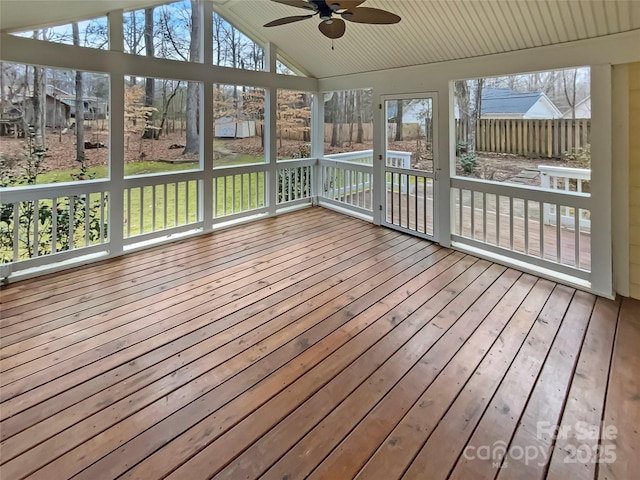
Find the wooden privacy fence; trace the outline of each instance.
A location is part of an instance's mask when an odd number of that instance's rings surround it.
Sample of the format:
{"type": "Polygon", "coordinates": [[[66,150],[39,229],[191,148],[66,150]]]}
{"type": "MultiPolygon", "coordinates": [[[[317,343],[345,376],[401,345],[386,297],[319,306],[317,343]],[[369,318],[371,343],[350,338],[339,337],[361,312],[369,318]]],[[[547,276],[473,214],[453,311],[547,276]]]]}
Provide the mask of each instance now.
{"type": "MultiPolygon", "coordinates": [[[[509,153],[521,155],[533,155],[551,158],[560,158],[566,152],[570,152],[575,148],[584,147],[590,143],[590,133],[591,121],[587,119],[560,119],[548,120],[526,119],[482,119],[477,123],[476,144],[476,150],[484,152],[509,153]]],[[[468,141],[469,128],[468,123],[456,119],[456,141],[468,141]]]]}

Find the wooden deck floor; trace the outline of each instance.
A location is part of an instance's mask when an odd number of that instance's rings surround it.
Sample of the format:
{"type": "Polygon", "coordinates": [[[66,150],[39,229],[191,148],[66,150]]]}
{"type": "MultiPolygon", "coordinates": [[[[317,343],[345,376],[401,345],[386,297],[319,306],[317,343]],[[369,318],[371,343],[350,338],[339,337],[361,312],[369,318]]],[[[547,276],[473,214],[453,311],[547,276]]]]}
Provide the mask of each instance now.
{"type": "Polygon", "coordinates": [[[640,363],[640,302],[607,300],[322,209],[313,208],[148,250],[98,264],[11,285],[2,290],[0,406],[1,479],[218,478],[320,479],[553,478],[631,479],[639,471],[640,363]],[[598,441],[598,427],[603,420],[618,431],[598,441]],[[584,426],[596,426],[596,435],[584,435],[584,426]],[[612,463],[593,463],[596,453],[612,463]],[[548,433],[559,424],[561,435],[548,433]]]}

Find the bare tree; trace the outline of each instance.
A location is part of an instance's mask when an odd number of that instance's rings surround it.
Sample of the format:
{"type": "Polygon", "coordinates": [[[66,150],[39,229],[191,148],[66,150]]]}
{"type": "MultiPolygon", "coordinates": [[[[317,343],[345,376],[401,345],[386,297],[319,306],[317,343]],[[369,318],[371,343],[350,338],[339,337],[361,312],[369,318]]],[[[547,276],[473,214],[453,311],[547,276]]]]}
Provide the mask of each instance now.
{"type": "MultiPolygon", "coordinates": [[[[145,18],[144,29],[144,36],[145,52],[146,56],[152,57],[155,55],[154,46],[154,7],[145,9],[144,14],[145,18]]],[[[153,107],[153,105],[155,94],[155,80],[152,78],[146,78],[145,83],[145,107],[153,107]]],[[[156,138],[155,131],[152,127],[153,121],[153,113],[150,113],[148,118],[146,119],[146,123],[149,128],[145,128],[143,135],[144,139],[156,138]]]]}
{"type": "MultiPolygon", "coordinates": [[[[44,68],[33,66],[33,89],[31,98],[33,111],[33,117],[32,122],[35,135],[35,145],[36,149],[45,149],[45,117],[46,95],[46,86],[44,80],[44,68]]],[[[33,32],[33,38],[38,39],[40,34],[37,30],[33,32]]]]}
{"type": "Polygon", "coordinates": [[[576,95],[577,87],[577,76],[578,70],[576,69],[562,71],[563,73],[562,77],[563,83],[563,89],[566,100],[570,108],[571,114],[571,118],[575,120],[576,95]]]}
{"type": "Polygon", "coordinates": [[[397,100],[396,126],[395,141],[401,141],[403,136],[403,128],[404,106],[404,100],[397,100]]]}
{"type": "MultiPolygon", "coordinates": [[[[76,70],[75,75],[75,120],[76,142],[76,160],[81,163],[85,158],[84,141],[84,110],[83,87],[83,75],[81,71],[76,70]]],[[[76,47],[80,45],[80,41],[79,30],[77,22],[72,23],[73,39],[73,43],[76,47]]]]}
{"type": "MultiPolygon", "coordinates": [[[[199,154],[198,120],[199,118],[198,111],[198,101],[199,87],[198,83],[193,82],[189,82],[187,86],[186,125],[186,143],[182,154],[199,154]]],[[[201,17],[200,5],[198,0],[191,0],[191,11],[192,19],[191,23],[192,29],[190,42],[189,57],[190,61],[197,61],[200,55],[201,17]]]]}

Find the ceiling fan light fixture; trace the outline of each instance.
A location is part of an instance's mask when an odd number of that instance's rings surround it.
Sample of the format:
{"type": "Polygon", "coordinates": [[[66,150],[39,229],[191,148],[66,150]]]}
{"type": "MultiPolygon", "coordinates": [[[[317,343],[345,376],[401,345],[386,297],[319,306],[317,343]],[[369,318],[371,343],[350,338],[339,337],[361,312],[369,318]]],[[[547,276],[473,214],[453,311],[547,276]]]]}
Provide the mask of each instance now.
{"type": "Polygon", "coordinates": [[[331,15],[321,14],[320,17],[321,20],[326,22],[330,24],[332,20],[332,19],[331,15]]]}

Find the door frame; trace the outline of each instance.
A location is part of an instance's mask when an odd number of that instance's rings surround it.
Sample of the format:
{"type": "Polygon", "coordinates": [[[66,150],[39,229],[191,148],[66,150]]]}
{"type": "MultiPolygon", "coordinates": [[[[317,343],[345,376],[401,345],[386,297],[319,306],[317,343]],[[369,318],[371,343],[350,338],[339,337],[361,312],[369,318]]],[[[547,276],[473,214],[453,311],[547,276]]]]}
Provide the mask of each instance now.
{"type": "Polygon", "coordinates": [[[373,203],[379,205],[379,224],[386,227],[399,230],[438,243],[449,243],[449,231],[447,227],[449,219],[449,208],[438,207],[443,198],[449,198],[448,171],[448,161],[440,155],[439,144],[439,113],[438,92],[434,91],[412,93],[392,94],[380,94],[379,99],[379,110],[380,125],[379,132],[381,140],[374,175],[376,179],[376,201],[373,203]],[[386,182],[386,161],[388,148],[387,125],[387,116],[386,105],[389,100],[430,99],[432,103],[432,136],[433,172],[414,170],[415,172],[426,173],[433,178],[433,235],[426,235],[386,222],[387,191],[386,182]]]}

